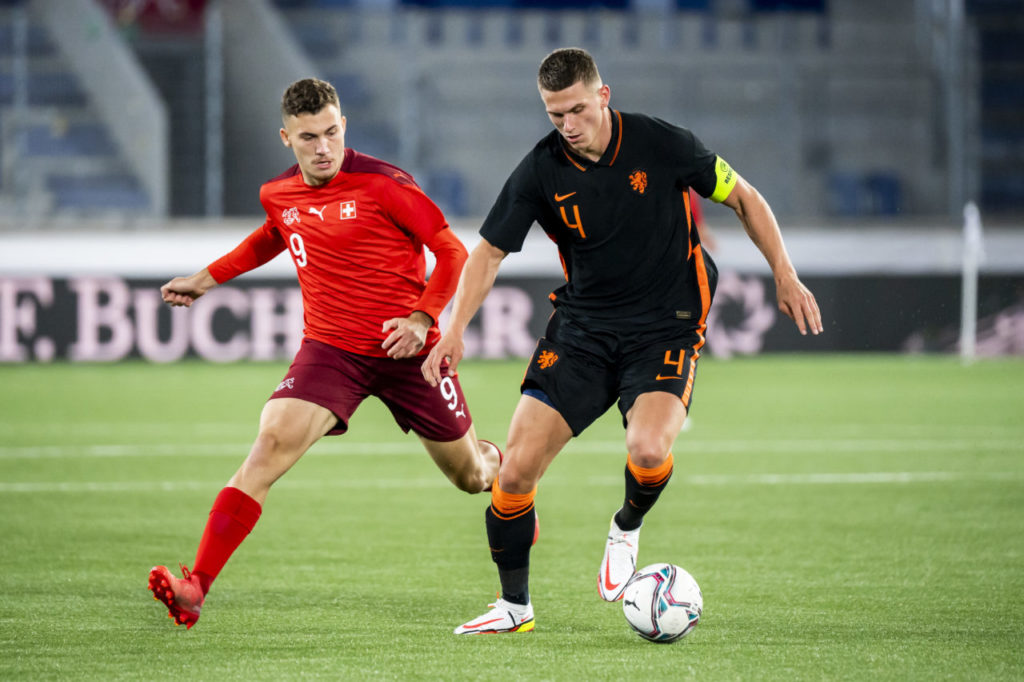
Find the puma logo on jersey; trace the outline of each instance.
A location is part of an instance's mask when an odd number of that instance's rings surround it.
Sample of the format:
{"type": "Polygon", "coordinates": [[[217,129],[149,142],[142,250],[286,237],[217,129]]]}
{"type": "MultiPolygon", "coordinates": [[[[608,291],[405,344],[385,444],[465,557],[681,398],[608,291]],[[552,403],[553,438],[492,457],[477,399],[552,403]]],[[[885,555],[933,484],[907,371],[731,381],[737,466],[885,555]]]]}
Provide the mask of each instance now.
{"type": "Polygon", "coordinates": [[[324,218],[323,213],[327,206],[326,204],[319,209],[312,207],[307,208],[310,214],[316,214],[323,222],[324,218]]]}

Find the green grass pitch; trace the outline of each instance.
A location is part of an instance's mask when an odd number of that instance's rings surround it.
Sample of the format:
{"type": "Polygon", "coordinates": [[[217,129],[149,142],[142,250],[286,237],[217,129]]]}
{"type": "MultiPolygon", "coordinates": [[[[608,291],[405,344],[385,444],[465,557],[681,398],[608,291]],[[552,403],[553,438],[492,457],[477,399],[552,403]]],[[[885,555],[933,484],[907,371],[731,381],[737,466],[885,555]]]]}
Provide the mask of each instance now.
{"type": "MultiPolygon", "coordinates": [[[[706,608],[700,626],[683,641],[666,646],[647,643],[628,630],[619,605],[600,602],[595,583],[609,517],[621,502],[624,454],[621,424],[614,409],[557,457],[537,492],[542,535],[533,553],[531,590],[538,624],[532,634],[456,638],[451,628],[483,611],[498,587],[482,522],[487,497],[461,494],[447,483],[412,436],[403,436],[376,400],[361,407],[347,436],[324,439],[271,490],[261,521],[218,578],[194,629],[176,628],[145,587],[153,564],[191,564],[211,501],[247,453],[262,403],[285,372],[282,364],[0,366],[0,679],[645,680],[1022,679],[1024,663],[1024,361],[1000,359],[963,367],[953,358],[808,355],[701,362],[690,428],[675,442],[676,476],[645,524],[639,562],[674,561],[689,570],[703,587],[706,608]]],[[[465,363],[460,372],[480,436],[503,444],[524,363],[465,363]]]]}

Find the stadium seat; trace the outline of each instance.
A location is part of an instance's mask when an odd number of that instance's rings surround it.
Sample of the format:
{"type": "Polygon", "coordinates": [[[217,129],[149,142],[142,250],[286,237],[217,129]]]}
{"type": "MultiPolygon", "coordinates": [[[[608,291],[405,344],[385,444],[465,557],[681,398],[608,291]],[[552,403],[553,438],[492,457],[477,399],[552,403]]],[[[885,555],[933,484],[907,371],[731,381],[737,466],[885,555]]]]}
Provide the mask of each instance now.
{"type": "Polygon", "coordinates": [[[121,174],[101,175],[82,177],[55,174],[47,177],[47,187],[54,194],[55,208],[59,209],[96,210],[133,210],[142,211],[150,209],[149,199],[133,176],[121,174]]]}
{"type": "MultiPolygon", "coordinates": [[[[29,57],[42,57],[51,56],[56,53],[56,48],[43,28],[31,24],[28,29],[27,40],[27,49],[29,57]]],[[[14,29],[12,24],[0,24],[0,57],[10,57],[14,55],[15,44],[14,35],[14,29]]]]}
{"type": "MultiPolygon", "coordinates": [[[[50,72],[48,73],[32,73],[28,81],[28,104],[36,106],[58,106],[81,107],[87,104],[87,97],[72,74],[65,72],[50,72]]],[[[15,77],[9,72],[2,72],[0,76],[0,105],[8,106],[14,104],[15,94],[15,77]]]]}
{"type": "Polygon", "coordinates": [[[19,140],[21,154],[28,156],[112,156],[117,154],[116,147],[109,137],[104,126],[97,123],[86,123],[84,124],[73,124],[64,129],[43,125],[33,125],[23,132],[19,140]]]}
{"type": "Polygon", "coordinates": [[[448,217],[463,217],[467,215],[466,189],[464,179],[459,171],[451,169],[430,170],[425,179],[425,191],[448,217]]]}

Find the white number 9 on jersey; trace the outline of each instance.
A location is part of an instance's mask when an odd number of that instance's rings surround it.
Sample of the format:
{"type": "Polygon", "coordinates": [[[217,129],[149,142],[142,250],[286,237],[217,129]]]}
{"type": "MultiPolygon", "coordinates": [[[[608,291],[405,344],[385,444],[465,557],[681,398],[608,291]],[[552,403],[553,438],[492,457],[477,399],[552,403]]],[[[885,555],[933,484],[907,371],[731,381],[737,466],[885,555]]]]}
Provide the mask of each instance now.
{"type": "Polygon", "coordinates": [[[293,255],[296,265],[300,267],[304,267],[308,264],[307,255],[301,235],[296,233],[292,233],[289,238],[290,249],[293,255]]]}

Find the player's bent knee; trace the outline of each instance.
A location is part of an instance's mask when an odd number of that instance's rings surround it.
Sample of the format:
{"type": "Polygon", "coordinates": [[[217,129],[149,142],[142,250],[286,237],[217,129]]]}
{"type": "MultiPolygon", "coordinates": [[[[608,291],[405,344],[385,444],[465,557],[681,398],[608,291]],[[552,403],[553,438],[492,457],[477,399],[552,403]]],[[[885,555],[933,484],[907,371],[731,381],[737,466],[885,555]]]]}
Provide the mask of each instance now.
{"type": "Polygon", "coordinates": [[[294,457],[295,451],[300,448],[302,439],[276,428],[262,429],[257,437],[250,453],[250,459],[267,462],[282,458],[287,459],[294,457]]]}
{"type": "Polygon", "coordinates": [[[483,491],[486,486],[481,476],[467,476],[463,477],[456,477],[453,481],[454,485],[461,491],[471,494],[477,494],[483,491]]]}
{"type": "Polygon", "coordinates": [[[490,481],[486,481],[484,472],[477,467],[448,472],[448,477],[455,487],[461,491],[471,494],[476,494],[482,492],[487,486],[490,481]]]}
{"type": "Polygon", "coordinates": [[[516,494],[526,494],[533,490],[537,484],[537,478],[522,476],[513,469],[509,468],[501,471],[498,478],[501,489],[507,493],[516,494]]]}
{"type": "Polygon", "coordinates": [[[646,468],[655,468],[662,465],[668,457],[670,445],[663,444],[655,442],[646,442],[638,441],[627,445],[629,452],[629,457],[633,464],[639,467],[646,468]]]}
{"type": "Polygon", "coordinates": [[[251,452],[251,457],[259,459],[274,457],[272,456],[283,449],[283,444],[280,435],[274,430],[262,430],[257,436],[251,452]]]}

